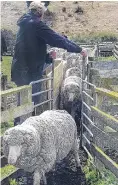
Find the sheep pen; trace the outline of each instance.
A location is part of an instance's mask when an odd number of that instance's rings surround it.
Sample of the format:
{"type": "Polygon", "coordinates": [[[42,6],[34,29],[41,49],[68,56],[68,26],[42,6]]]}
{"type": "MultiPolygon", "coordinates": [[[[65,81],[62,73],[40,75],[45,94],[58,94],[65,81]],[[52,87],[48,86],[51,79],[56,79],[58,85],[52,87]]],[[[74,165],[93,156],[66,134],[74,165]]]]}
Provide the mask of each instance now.
{"type": "Polygon", "coordinates": [[[56,162],[59,162],[66,157],[71,150],[73,152],[76,162],[78,168],[80,166],[80,162],[78,152],[79,146],[77,138],[77,133],[76,124],[74,120],[71,115],[69,115],[66,111],[62,110],[53,110],[51,111],[46,111],[39,116],[31,117],[27,119],[24,123],[13,128],[8,129],[5,133],[3,137],[3,151],[5,155],[8,159],[8,163],[12,164],[17,167],[29,172],[34,172],[34,185],[39,185],[42,177],[46,185],[45,173],[49,172],[54,166],[56,162]]]}

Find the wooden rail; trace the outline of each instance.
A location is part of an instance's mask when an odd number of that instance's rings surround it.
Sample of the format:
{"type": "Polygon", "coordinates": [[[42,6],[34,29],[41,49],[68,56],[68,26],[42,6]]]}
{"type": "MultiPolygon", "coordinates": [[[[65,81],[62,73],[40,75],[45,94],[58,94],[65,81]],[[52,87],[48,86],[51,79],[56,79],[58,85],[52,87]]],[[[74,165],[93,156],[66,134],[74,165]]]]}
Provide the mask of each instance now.
{"type": "MultiPolygon", "coordinates": [[[[92,84],[89,83],[89,86],[92,86],[92,90],[90,89],[89,88],[90,93],[87,92],[85,88],[81,90],[85,91],[84,96],[87,96],[87,100],[89,99],[92,100],[93,104],[87,104],[91,102],[90,101],[86,101],[86,98],[84,106],[88,106],[90,115],[87,114],[85,118],[84,116],[83,122],[83,126],[86,131],[83,135],[83,145],[86,150],[88,150],[89,154],[94,157],[98,159],[109,169],[118,177],[118,166],[115,161],[112,160],[105,152],[105,146],[114,147],[116,150],[118,143],[118,139],[115,133],[116,132],[117,134],[118,130],[118,120],[104,111],[98,108],[97,102],[95,106],[96,96],[99,96],[98,95],[102,97],[106,96],[110,99],[114,99],[116,102],[118,99],[118,93],[102,88],[97,88],[92,84]],[[107,126],[115,130],[115,132],[110,133],[104,130],[107,126]],[[84,120],[87,119],[87,121],[84,120]]],[[[29,113],[33,108],[31,92],[32,91],[31,86],[25,86],[14,89],[8,90],[4,92],[1,93],[1,99],[4,103],[7,100],[9,100],[9,96],[13,95],[17,103],[15,107],[9,106],[11,107],[7,107],[7,105],[3,106],[2,115],[2,122],[7,121],[21,115],[25,114],[26,112],[29,113]],[[19,102],[16,100],[21,100],[19,102]]],[[[55,61],[54,75],[53,92],[54,92],[55,102],[59,93],[59,88],[63,79],[63,75],[64,71],[63,66],[63,62],[60,58],[55,61]]],[[[45,76],[50,78],[51,74],[51,69],[50,65],[46,71],[45,72],[45,76]]],[[[47,87],[51,89],[51,84],[49,80],[45,85],[47,87]]],[[[49,97],[51,92],[47,92],[49,97]]],[[[4,181],[6,180],[4,177],[4,181]]]]}
{"type": "Polygon", "coordinates": [[[116,163],[117,159],[112,156],[112,153],[107,153],[107,148],[111,151],[118,152],[118,119],[117,119],[111,114],[110,116],[110,112],[105,112],[106,108],[105,106],[111,105],[114,106],[118,106],[118,93],[104,88],[98,88],[94,86],[94,89],[90,84],[90,91],[89,95],[87,91],[84,87],[82,92],[86,91],[86,95],[84,92],[84,96],[88,97],[89,101],[87,101],[87,98],[84,98],[85,104],[83,104],[88,110],[89,111],[82,110],[86,112],[81,113],[84,117],[83,122],[83,134],[82,141],[83,139],[82,145],[87,152],[89,156],[91,156],[94,160],[94,162],[93,162],[96,167],[100,168],[102,162],[102,168],[106,167],[107,168],[117,177],[118,177],[118,164],[116,163]],[[90,106],[90,100],[93,99],[93,104],[90,106]]]}
{"type": "MultiPolygon", "coordinates": [[[[32,86],[30,85],[25,85],[27,86],[18,87],[16,88],[3,91],[2,90],[0,94],[1,96],[2,106],[1,117],[1,121],[4,125],[4,122],[8,122],[8,121],[12,120],[17,117],[24,116],[32,112],[34,108],[34,104],[32,102],[32,86]]],[[[61,59],[57,59],[55,60],[54,71],[54,82],[53,80],[54,87],[53,85],[54,95],[55,99],[56,99],[59,93],[60,86],[63,79],[63,60],[61,59]]],[[[15,178],[19,172],[17,169],[8,176],[3,178],[1,181],[3,185],[6,183],[7,185],[9,182],[9,178],[15,178]]],[[[50,80],[46,82],[43,82],[42,86],[42,90],[46,91],[45,90],[50,87],[50,80]]],[[[1,167],[4,167],[6,164],[7,166],[7,159],[6,159],[3,154],[1,157],[1,167]]],[[[45,70],[45,74],[44,78],[49,77],[51,74],[51,66],[50,66],[45,70]]],[[[43,95],[45,96],[42,96],[42,100],[47,100],[47,95],[43,95]]],[[[54,102],[55,105],[54,105],[56,109],[56,102],[54,102]]],[[[47,110],[47,108],[45,105],[44,109],[47,110]]],[[[49,108],[49,103],[48,105],[48,110],[49,108]]],[[[47,94],[50,92],[46,92],[47,94]]]]}
{"type": "Polygon", "coordinates": [[[22,86],[24,87],[20,87],[4,91],[1,92],[1,101],[2,105],[1,118],[1,122],[5,122],[13,120],[15,118],[19,117],[23,115],[25,115],[33,111],[32,95],[32,91],[31,86],[22,86]],[[11,102],[13,102],[12,106],[11,103],[11,102]]]}
{"type": "Polygon", "coordinates": [[[91,150],[95,157],[96,156],[103,164],[104,162],[105,167],[111,170],[112,173],[117,177],[118,177],[118,164],[115,163],[117,162],[115,162],[107,155],[102,151],[104,150],[102,150],[97,146],[94,144],[92,144],[91,150]]]}
{"type": "MultiPolygon", "coordinates": [[[[54,108],[58,107],[57,106],[57,103],[58,99],[57,101],[60,92],[60,88],[63,78],[63,60],[61,59],[57,59],[56,58],[55,63],[58,63],[58,65],[55,65],[54,72],[54,81],[53,85],[54,91],[53,90],[54,100],[54,108]]],[[[51,77],[52,73],[51,72],[46,75],[49,77],[51,77]]],[[[49,82],[48,85],[49,88],[51,88],[51,82],[49,82]]],[[[49,95],[50,97],[50,92],[49,95]]]]}
{"type": "Polygon", "coordinates": [[[93,113],[94,117],[99,118],[100,123],[101,122],[105,122],[105,127],[106,125],[112,128],[117,131],[118,131],[118,121],[115,117],[114,119],[114,116],[108,114],[102,111],[96,107],[93,106],[91,107],[92,111],[92,115],[93,113]]]}
{"type": "Polygon", "coordinates": [[[97,88],[95,89],[97,93],[101,94],[103,96],[104,95],[114,99],[118,100],[118,93],[113,91],[108,90],[108,89],[101,88],[97,88]]]}

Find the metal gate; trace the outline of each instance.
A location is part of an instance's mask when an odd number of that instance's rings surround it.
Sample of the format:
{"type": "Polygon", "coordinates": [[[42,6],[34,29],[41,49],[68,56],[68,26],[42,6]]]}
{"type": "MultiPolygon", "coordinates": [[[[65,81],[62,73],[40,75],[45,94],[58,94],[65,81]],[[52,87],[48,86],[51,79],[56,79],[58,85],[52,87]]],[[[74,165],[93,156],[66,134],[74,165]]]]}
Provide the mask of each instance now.
{"type": "Polygon", "coordinates": [[[39,103],[34,105],[34,111],[36,116],[36,111],[37,107],[41,107],[40,106],[45,104],[49,102],[49,110],[52,110],[53,108],[53,101],[54,97],[53,92],[54,91],[53,87],[54,73],[54,59],[51,65],[51,77],[46,77],[46,78],[35,81],[33,81],[29,84],[32,86],[35,84],[40,84],[38,83],[42,84],[40,83],[45,82],[51,81],[49,89],[43,90],[40,91],[32,94],[32,98],[36,96],[39,96],[45,93],[47,93],[49,96],[48,95],[47,100],[43,101],[42,101],[39,103]]]}
{"type": "MultiPolygon", "coordinates": [[[[91,83],[87,81],[85,64],[87,59],[88,58],[83,58],[82,73],[82,106],[81,117],[80,142],[80,146],[84,148],[87,153],[92,160],[94,165],[99,169],[101,166],[104,167],[108,168],[117,178],[118,176],[118,170],[117,157],[115,160],[110,156],[107,153],[105,148],[107,147],[111,150],[116,150],[116,154],[118,151],[118,139],[117,135],[118,129],[118,120],[113,117],[108,111],[108,113],[103,109],[99,106],[99,102],[98,97],[104,105],[104,102],[110,101],[116,105],[116,101],[118,104],[118,93],[105,89],[101,88],[97,88],[96,86],[91,83]],[[106,127],[111,131],[105,131],[106,127]],[[115,99],[114,103],[111,99],[115,99]]],[[[88,68],[89,64],[87,67],[88,68]]]]}

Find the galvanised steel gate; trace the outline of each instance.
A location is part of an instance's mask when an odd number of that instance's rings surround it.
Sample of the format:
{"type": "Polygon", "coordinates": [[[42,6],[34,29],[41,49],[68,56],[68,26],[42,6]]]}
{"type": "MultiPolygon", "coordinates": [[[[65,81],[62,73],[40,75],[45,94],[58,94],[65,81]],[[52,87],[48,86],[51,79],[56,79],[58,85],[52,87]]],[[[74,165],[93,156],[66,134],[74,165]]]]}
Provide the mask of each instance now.
{"type": "Polygon", "coordinates": [[[48,103],[49,103],[49,109],[52,110],[53,108],[53,97],[54,99],[53,94],[53,89],[54,91],[53,87],[54,73],[54,59],[51,66],[51,77],[46,77],[46,78],[35,81],[33,81],[29,84],[33,86],[35,84],[41,84],[42,82],[46,82],[51,81],[49,89],[48,89],[34,93],[33,92],[32,97],[40,96],[41,95],[45,93],[49,93],[47,94],[49,95],[47,100],[43,101],[42,101],[39,103],[34,105],[35,114],[36,116],[36,111],[37,107],[41,107],[40,106],[45,104],[48,103]]]}

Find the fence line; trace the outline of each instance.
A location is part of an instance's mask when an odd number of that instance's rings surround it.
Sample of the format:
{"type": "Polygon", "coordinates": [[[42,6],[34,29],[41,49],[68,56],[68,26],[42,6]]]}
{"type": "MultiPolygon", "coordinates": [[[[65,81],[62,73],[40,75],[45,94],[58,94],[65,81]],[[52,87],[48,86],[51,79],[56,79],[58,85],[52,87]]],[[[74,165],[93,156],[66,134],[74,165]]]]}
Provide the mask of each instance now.
{"type": "MultiPolygon", "coordinates": [[[[110,115],[109,111],[106,111],[105,106],[109,106],[114,105],[114,100],[118,102],[118,93],[102,88],[98,88],[93,84],[88,81],[87,74],[88,69],[85,64],[87,63],[88,58],[83,58],[82,67],[82,107],[81,126],[80,141],[80,145],[86,150],[88,154],[94,161],[93,163],[97,166],[96,158],[100,160],[106,167],[118,177],[118,166],[116,162],[107,155],[105,148],[106,147],[118,149],[118,139],[117,135],[118,129],[118,120],[112,114],[110,115]]],[[[54,65],[49,66],[45,73],[44,79],[40,80],[36,82],[32,82],[29,86],[26,86],[8,90],[1,93],[1,99],[4,105],[2,108],[2,122],[12,119],[17,116],[20,116],[24,114],[24,106],[28,105],[31,109],[26,112],[26,107],[25,110],[25,114],[33,111],[34,106],[32,103],[32,96],[41,94],[46,93],[46,97],[44,99],[42,103],[35,105],[36,108],[42,105],[42,104],[52,102],[48,106],[49,110],[56,106],[55,103],[57,99],[59,92],[59,88],[63,79],[64,68],[63,59],[56,59],[54,65]],[[31,85],[34,83],[38,83],[40,82],[45,82],[45,89],[40,92],[36,93],[32,95],[32,90],[31,85]],[[7,107],[4,103],[6,100],[6,98],[10,105],[10,101],[9,98],[12,94],[15,103],[20,96],[20,104],[11,105],[7,107]],[[19,109],[17,109],[20,108],[20,112],[19,109]],[[12,110],[17,110],[15,111],[12,110]]],[[[91,67],[93,66],[88,63],[87,67],[91,67]]],[[[65,52],[64,55],[65,58],[65,52]]]]}
{"type": "MultiPolygon", "coordinates": [[[[81,127],[80,144],[86,151],[90,157],[94,160],[94,165],[99,168],[99,164],[97,159],[103,163],[105,167],[109,169],[112,173],[114,173],[117,178],[118,176],[118,166],[117,162],[112,159],[106,151],[106,147],[110,149],[116,150],[117,153],[118,151],[118,120],[110,113],[106,111],[105,106],[107,106],[114,105],[114,101],[115,99],[115,106],[117,102],[118,104],[118,93],[113,91],[108,90],[103,88],[98,88],[88,81],[83,79],[85,79],[84,73],[85,75],[85,71],[82,72],[82,106],[81,123],[81,127]],[[84,83],[88,84],[86,87],[84,83]],[[107,100],[108,97],[108,102],[107,100]]],[[[83,58],[83,67],[85,62],[85,58],[83,58]]],[[[88,67],[92,67],[89,64],[88,67]]],[[[84,70],[84,66],[83,69],[84,70]]]]}
{"type": "MultiPolygon", "coordinates": [[[[7,122],[14,119],[15,118],[20,116],[21,117],[28,114],[29,113],[33,112],[34,108],[39,108],[45,104],[47,103],[48,104],[47,106],[49,107],[45,107],[43,108],[53,109],[53,104],[56,108],[56,104],[54,96],[57,97],[59,93],[59,89],[63,78],[63,60],[61,59],[55,59],[54,63],[51,65],[45,70],[45,74],[44,79],[39,80],[31,83],[30,85],[26,86],[19,87],[12,89],[11,89],[4,91],[1,92],[2,107],[1,116],[1,120],[2,124],[6,124],[2,122],[7,122]],[[40,83],[41,82],[46,82],[43,86],[43,90],[34,94],[32,94],[32,85],[36,83],[40,83]],[[40,94],[41,95],[43,94],[46,93],[46,95],[43,99],[42,97],[42,101],[40,104],[34,105],[32,102],[32,96],[38,95],[40,94]],[[57,83],[56,84],[55,79],[57,79],[57,83]],[[18,103],[19,99],[21,101],[18,103]]],[[[19,173],[19,170],[17,169],[8,176],[2,179],[1,180],[2,184],[7,183],[8,185],[8,180],[9,176],[10,178],[16,174],[19,173]]],[[[6,164],[7,166],[7,160],[2,154],[1,159],[1,167],[4,167],[6,164]]],[[[30,116],[30,115],[31,114],[27,115],[30,116]]],[[[1,139],[2,141],[2,136],[1,139]]]]}

